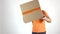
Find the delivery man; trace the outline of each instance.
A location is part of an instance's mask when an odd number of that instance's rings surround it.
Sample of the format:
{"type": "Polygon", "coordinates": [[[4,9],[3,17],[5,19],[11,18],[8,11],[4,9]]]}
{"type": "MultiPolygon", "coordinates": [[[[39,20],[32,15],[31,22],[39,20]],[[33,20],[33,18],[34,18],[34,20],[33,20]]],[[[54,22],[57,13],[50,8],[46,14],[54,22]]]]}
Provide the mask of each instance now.
{"type": "Polygon", "coordinates": [[[43,16],[44,14],[43,18],[36,20],[32,21],[33,26],[32,30],[32,34],[46,34],[45,22],[46,20],[49,24],[51,21],[51,20],[46,11],[42,10],[43,16]]]}

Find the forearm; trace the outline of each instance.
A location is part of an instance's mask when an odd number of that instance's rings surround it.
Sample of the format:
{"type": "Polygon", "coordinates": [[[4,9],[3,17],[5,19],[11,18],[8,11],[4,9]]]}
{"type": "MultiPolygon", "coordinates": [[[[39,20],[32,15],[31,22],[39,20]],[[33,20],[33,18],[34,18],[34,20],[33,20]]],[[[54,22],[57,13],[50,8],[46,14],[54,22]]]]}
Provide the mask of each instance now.
{"type": "Polygon", "coordinates": [[[50,18],[45,16],[43,19],[49,23],[51,22],[51,19],[50,18]]]}

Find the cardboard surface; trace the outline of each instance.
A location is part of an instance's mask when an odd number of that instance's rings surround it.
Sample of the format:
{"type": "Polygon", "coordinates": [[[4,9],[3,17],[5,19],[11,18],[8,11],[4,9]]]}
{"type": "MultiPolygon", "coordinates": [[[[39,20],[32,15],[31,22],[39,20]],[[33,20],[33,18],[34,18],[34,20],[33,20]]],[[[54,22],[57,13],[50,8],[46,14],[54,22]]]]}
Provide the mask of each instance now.
{"type": "Polygon", "coordinates": [[[40,6],[38,0],[35,0],[28,2],[21,5],[20,5],[22,12],[24,22],[27,23],[37,19],[39,19],[43,17],[42,10],[41,12],[40,6]]]}

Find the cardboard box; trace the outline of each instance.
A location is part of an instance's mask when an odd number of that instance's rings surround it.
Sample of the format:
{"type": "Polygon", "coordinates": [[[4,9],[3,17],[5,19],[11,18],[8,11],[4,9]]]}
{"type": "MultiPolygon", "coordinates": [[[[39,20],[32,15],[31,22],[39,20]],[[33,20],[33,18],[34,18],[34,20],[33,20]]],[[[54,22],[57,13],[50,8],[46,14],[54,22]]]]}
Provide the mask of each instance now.
{"type": "Polygon", "coordinates": [[[34,0],[29,2],[28,2],[21,5],[20,6],[22,11],[23,17],[24,22],[27,23],[37,19],[39,19],[43,17],[42,10],[41,12],[40,6],[38,0],[34,0]]]}

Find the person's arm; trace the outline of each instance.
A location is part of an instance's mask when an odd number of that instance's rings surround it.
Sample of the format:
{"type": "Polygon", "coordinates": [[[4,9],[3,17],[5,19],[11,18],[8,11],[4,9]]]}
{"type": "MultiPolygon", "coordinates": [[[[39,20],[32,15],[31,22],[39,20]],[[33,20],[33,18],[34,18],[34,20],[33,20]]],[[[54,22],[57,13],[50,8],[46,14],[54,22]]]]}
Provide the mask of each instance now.
{"type": "Polygon", "coordinates": [[[42,9],[44,17],[42,19],[48,22],[49,24],[51,21],[51,20],[47,13],[48,12],[46,12],[43,10],[42,9]]]}
{"type": "Polygon", "coordinates": [[[42,18],[44,20],[48,22],[49,24],[51,21],[50,17],[46,17],[46,16],[42,18]]]}

